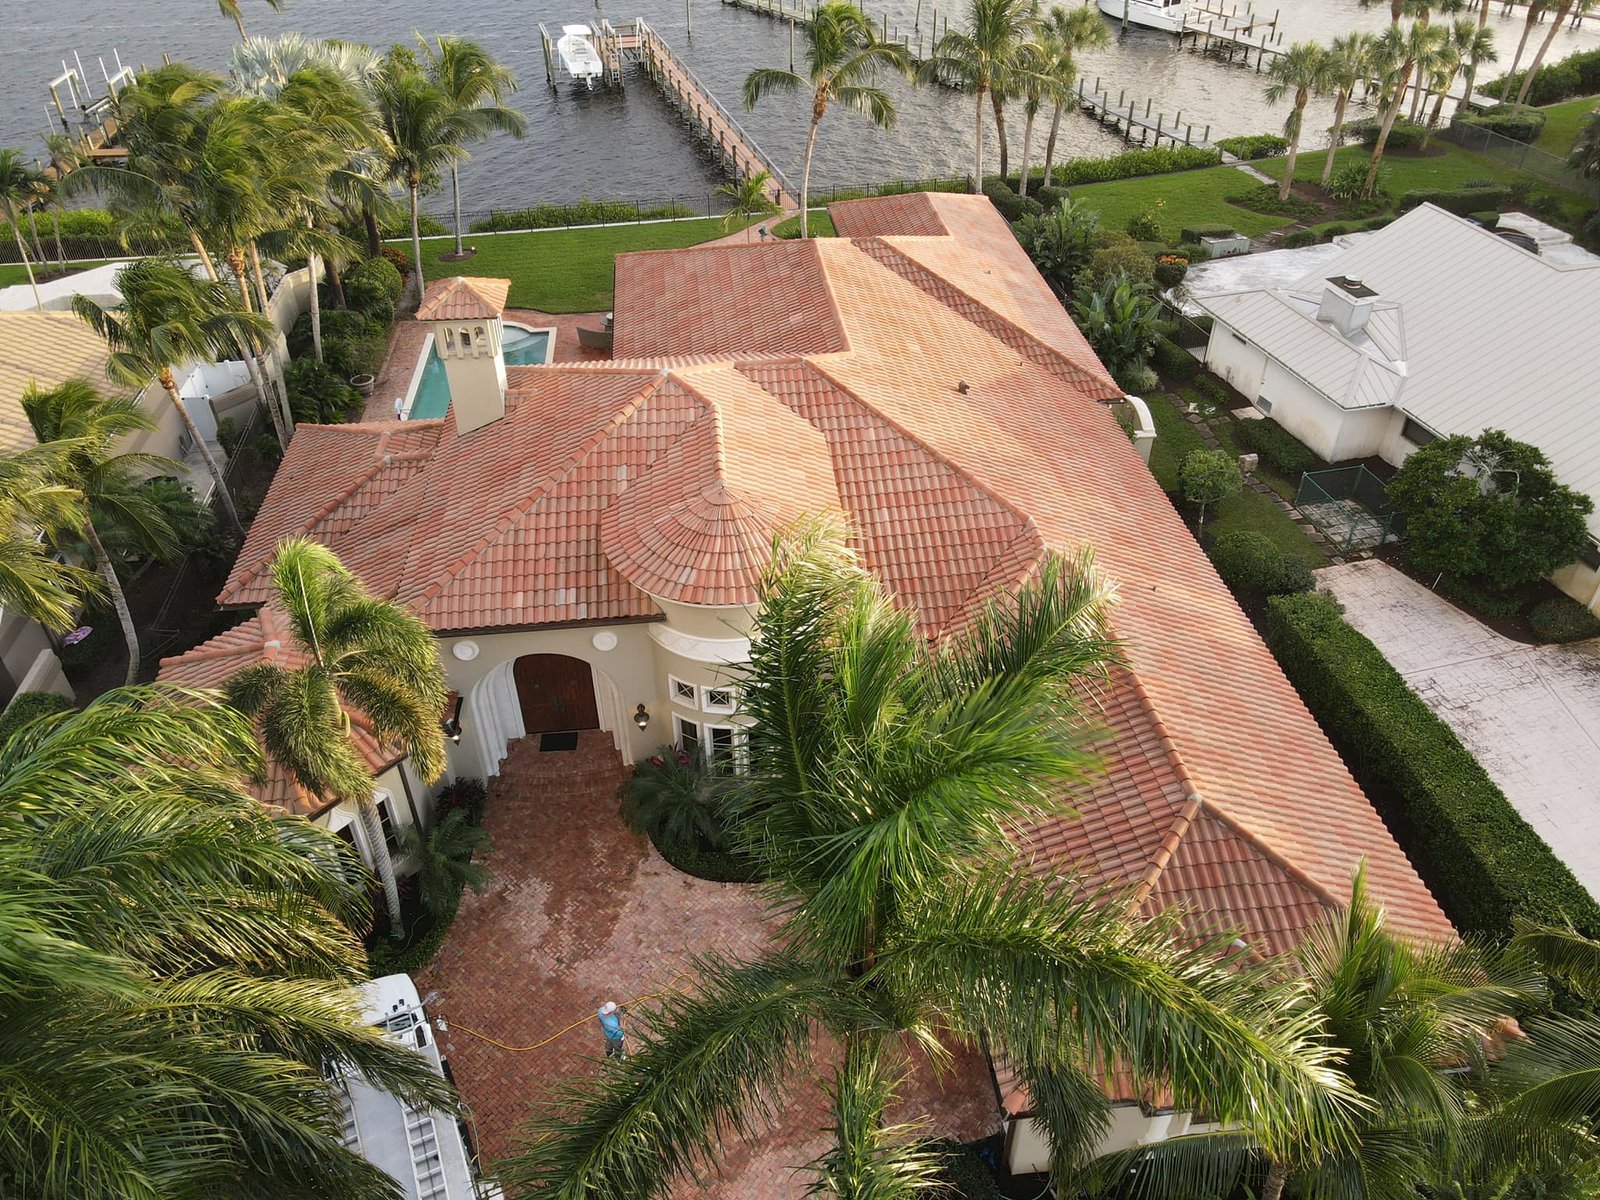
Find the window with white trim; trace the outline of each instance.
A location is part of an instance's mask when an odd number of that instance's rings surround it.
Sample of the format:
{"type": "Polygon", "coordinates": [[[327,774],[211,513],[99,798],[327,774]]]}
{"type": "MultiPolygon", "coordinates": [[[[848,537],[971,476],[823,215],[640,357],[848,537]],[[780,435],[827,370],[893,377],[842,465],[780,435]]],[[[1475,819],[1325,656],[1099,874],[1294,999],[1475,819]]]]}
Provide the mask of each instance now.
{"type": "Polygon", "coordinates": [[[679,716],[675,718],[676,724],[676,739],[678,747],[693,759],[703,754],[700,727],[698,723],[679,716]]]}
{"type": "Polygon", "coordinates": [[[374,801],[387,848],[391,856],[398,854],[400,849],[398,830],[393,814],[393,798],[386,790],[375,793],[374,801]]]}
{"type": "Polygon", "coordinates": [[[701,689],[701,706],[703,710],[710,713],[729,714],[735,712],[737,705],[736,691],[731,686],[707,686],[701,689]]]}
{"type": "Polygon", "coordinates": [[[695,684],[668,675],[669,694],[673,702],[692,708],[697,707],[698,690],[695,684]]]}
{"type": "Polygon", "coordinates": [[[738,727],[729,725],[707,725],[705,729],[708,740],[707,749],[708,763],[713,767],[735,772],[742,771],[744,766],[743,739],[742,732],[738,727]]]}

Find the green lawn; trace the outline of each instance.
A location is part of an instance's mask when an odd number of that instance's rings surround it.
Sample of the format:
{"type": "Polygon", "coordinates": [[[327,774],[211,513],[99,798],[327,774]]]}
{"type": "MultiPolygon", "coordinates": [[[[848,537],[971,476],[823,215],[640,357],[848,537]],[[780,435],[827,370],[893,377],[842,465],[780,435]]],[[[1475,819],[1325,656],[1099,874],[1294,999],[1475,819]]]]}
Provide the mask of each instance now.
{"type": "MultiPolygon", "coordinates": [[[[597,312],[613,308],[614,258],[626,251],[682,248],[720,237],[726,233],[719,218],[698,218],[686,220],[634,225],[581,228],[495,235],[474,235],[466,240],[478,250],[474,258],[460,263],[440,261],[440,256],[450,251],[453,242],[446,238],[422,243],[423,270],[428,280],[459,274],[511,278],[508,306],[554,313],[597,312]]],[[[410,254],[407,241],[391,242],[410,254]]]]}
{"type": "MultiPolygon", "coordinates": [[[[812,236],[817,237],[832,237],[837,235],[830,216],[825,212],[815,211],[811,215],[810,225],[812,236]]],[[[796,215],[779,222],[771,228],[772,236],[787,237],[799,234],[799,217],[796,215]]]]}
{"type": "MultiPolygon", "coordinates": [[[[1270,499],[1247,488],[1237,495],[1225,500],[1207,520],[1207,527],[1213,536],[1234,530],[1249,529],[1266,535],[1285,552],[1316,566],[1325,565],[1325,556],[1300,530],[1293,520],[1270,499]]],[[[1158,433],[1151,454],[1151,470],[1162,487],[1170,493],[1177,491],[1179,465],[1191,451],[1208,449],[1198,430],[1162,395],[1152,395],[1147,401],[1158,433]]],[[[1218,436],[1232,453],[1238,451],[1229,438],[1218,436]]]]}
{"type": "Polygon", "coordinates": [[[1540,136],[1535,143],[1537,147],[1563,158],[1569,153],[1580,129],[1590,114],[1600,107],[1600,96],[1590,96],[1546,106],[1543,110],[1547,115],[1547,122],[1540,136]]]}
{"type": "Polygon", "coordinates": [[[1198,170],[1071,187],[1070,198],[1100,212],[1102,226],[1121,231],[1130,217],[1151,209],[1157,200],[1165,201],[1160,216],[1169,239],[1176,242],[1181,228],[1203,225],[1225,225],[1252,236],[1294,223],[1291,218],[1259,214],[1226,202],[1228,196],[1243,194],[1258,185],[1234,167],[1218,166],[1198,170]]]}
{"type": "MultiPolygon", "coordinates": [[[[28,283],[26,268],[21,264],[0,264],[0,287],[4,287],[28,283]]],[[[75,274],[104,264],[99,262],[70,263],[68,274],[75,274]]],[[[53,269],[46,265],[43,267],[35,266],[36,273],[42,283],[47,274],[52,278],[56,277],[53,273],[53,269]]]]}

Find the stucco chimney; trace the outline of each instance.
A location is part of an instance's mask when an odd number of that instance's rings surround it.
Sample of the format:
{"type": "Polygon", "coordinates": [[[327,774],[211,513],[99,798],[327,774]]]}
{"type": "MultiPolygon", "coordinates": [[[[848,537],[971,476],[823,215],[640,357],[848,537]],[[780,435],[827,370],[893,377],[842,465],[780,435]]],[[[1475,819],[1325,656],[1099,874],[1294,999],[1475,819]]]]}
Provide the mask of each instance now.
{"type": "Polygon", "coordinates": [[[1366,326],[1375,307],[1378,293],[1364,285],[1360,279],[1337,276],[1327,280],[1317,315],[1318,320],[1330,322],[1346,337],[1352,336],[1366,326]]]}
{"type": "Polygon", "coordinates": [[[466,433],[498,420],[505,415],[507,380],[503,349],[503,312],[510,280],[457,277],[436,281],[427,288],[416,318],[427,323],[433,332],[433,349],[442,361],[450,391],[450,408],[458,433],[466,433]]]}

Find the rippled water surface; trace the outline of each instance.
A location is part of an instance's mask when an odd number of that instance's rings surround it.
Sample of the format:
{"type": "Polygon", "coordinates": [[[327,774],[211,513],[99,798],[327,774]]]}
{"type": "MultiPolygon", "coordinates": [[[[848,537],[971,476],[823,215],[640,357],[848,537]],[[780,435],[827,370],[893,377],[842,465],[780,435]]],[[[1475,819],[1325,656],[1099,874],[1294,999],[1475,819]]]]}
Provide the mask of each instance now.
{"type": "MultiPolygon", "coordinates": [[[[808,106],[781,96],[747,114],[737,107],[740,84],[751,67],[789,65],[788,27],[714,0],[691,0],[693,36],[687,32],[684,0],[525,0],[470,0],[450,7],[407,0],[291,0],[280,15],[258,0],[243,0],[249,30],[268,35],[293,29],[382,45],[410,37],[412,29],[478,38],[516,71],[524,84],[517,101],[530,117],[530,133],[522,142],[502,137],[478,147],[463,169],[464,204],[473,209],[595,197],[687,197],[701,204],[721,178],[646,79],[635,74],[623,90],[548,89],[537,28],[605,16],[618,21],[638,16],[654,25],[783,168],[797,178],[808,106]]],[[[128,64],[157,64],[163,53],[220,68],[237,34],[211,0],[18,0],[7,6],[7,39],[0,56],[0,144],[36,148],[47,123],[47,81],[75,49],[96,79],[95,58],[117,47],[128,64]]],[[[1277,129],[1284,116],[1262,100],[1262,81],[1253,71],[1179,50],[1172,35],[1134,29],[1082,62],[1084,74],[1194,124],[1196,134],[1210,124],[1213,136],[1277,129]]],[[[845,111],[829,115],[819,136],[815,180],[843,184],[960,172],[970,160],[971,101],[945,89],[897,87],[901,121],[890,134],[845,111]]],[[[1379,29],[1387,22],[1387,4],[1363,11],[1356,0],[1290,0],[1280,13],[1285,40],[1324,40],[1356,28],[1379,29]]],[[[1120,143],[1087,118],[1074,114],[1062,125],[1066,154],[1101,154],[1120,143]]],[[[868,13],[904,34],[912,28],[917,0],[867,0],[868,13]]],[[[1553,55],[1600,45],[1600,19],[1590,19],[1581,31],[1559,33],[1553,55]]],[[[1491,15],[1503,61],[1509,62],[1522,27],[1520,17],[1501,18],[1498,0],[1491,15]]],[[[933,0],[923,0],[921,38],[930,37],[933,0]]],[[[1306,123],[1313,130],[1327,123],[1319,110],[1306,123]]],[[[1020,141],[1020,118],[1014,121],[1013,145],[1020,141]]]]}

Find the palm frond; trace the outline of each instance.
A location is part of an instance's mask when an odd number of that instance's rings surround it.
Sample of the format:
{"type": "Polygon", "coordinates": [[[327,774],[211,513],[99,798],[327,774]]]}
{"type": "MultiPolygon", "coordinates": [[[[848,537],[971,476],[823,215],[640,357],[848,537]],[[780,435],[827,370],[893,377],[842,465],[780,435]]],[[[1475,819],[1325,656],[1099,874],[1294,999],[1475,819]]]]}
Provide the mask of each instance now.
{"type": "Polygon", "coordinates": [[[818,1178],[808,1189],[809,1195],[849,1200],[905,1200],[945,1192],[939,1155],[919,1141],[923,1128],[917,1124],[887,1124],[886,1111],[896,1095],[899,1080],[884,1058],[886,1048],[880,1038],[862,1036],[851,1039],[842,1066],[827,1089],[832,1103],[833,1123],[827,1130],[835,1144],[811,1166],[818,1178]]]}

